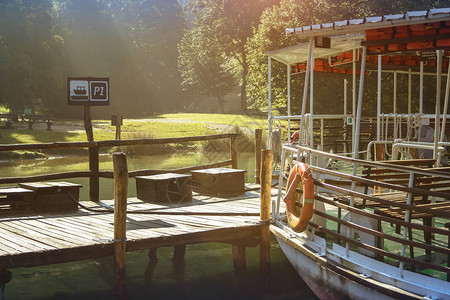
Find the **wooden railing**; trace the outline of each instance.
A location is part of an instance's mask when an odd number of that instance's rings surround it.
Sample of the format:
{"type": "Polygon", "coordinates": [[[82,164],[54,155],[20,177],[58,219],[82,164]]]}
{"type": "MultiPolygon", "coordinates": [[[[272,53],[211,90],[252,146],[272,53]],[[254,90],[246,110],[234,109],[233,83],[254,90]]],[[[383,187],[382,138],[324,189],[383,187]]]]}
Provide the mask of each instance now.
{"type": "Polygon", "coordinates": [[[155,145],[177,143],[185,143],[201,141],[206,141],[222,139],[229,139],[230,143],[230,159],[228,160],[207,164],[168,170],[160,169],[148,169],[132,171],[128,173],[130,177],[160,174],[168,172],[177,173],[185,173],[194,170],[211,168],[216,167],[230,166],[237,169],[237,145],[236,140],[238,133],[230,133],[228,134],[220,134],[205,136],[196,136],[172,138],[150,139],[118,140],[113,140],[86,142],[63,142],[47,143],[25,144],[14,144],[0,145],[0,151],[35,150],[74,149],[89,148],[89,170],[85,171],[65,172],[23,177],[12,177],[0,178],[0,184],[53,180],[72,178],[89,178],[89,199],[92,201],[99,201],[99,178],[113,178],[113,171],[100,171],[99,166],[99,149],[124,146],[147,145],[155,145]]]}

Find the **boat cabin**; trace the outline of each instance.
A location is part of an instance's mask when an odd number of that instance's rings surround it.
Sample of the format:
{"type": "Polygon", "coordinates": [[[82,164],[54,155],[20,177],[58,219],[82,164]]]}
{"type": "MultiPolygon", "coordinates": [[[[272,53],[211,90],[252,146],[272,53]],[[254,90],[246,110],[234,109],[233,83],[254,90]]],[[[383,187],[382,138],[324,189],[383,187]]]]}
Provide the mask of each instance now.
{"type": "MultiPolygon", "coordinates": [[[[378,160],[393,159],[432,158],[436,160],[436,166],[445,163],[448,152],[450,128],[447,124],[448,114],[450,38],[450,9],[445,8],[426,11],[410,12],[403,14],[374,17],[286,29],[286,35],[304,38],[307,42],[290,47],[269,52],[268,56],[269,74],[269,123],[270,135],[280,120],[287,120],[287,130],[282,137],[300,136],[292,141],[302,145],[343,153],[367,153],[368,157],[374,159],[376,154],[378,160]],[[287,116],[277,116],[272,113],[271,106],[272,102],[271,83],[273,59],[286,65],[287,87],[287,116]],[[344,99],[315,99],[314,94],[314,76],[319,73],[341,74],[344,99]],[[366,76],[377,76],[376,97],[376,112],[368,116],[361,116],[361,110],[367,100],[364,92],[366,76]],[[291,97],[291,83],[293,76],[304,75],[304,87],[299,114],[293,114],[291,97]],[[330,101],[342,107],[342,114],[315,114],[315,101],[330,101]],[[424,98],[424,84],[435,85],[435,93],[424,98]],[[407,77],[407,90],[398,88],[400,76],[407,77]],[[400,93],[407,93],[407,105],[401,105],[406,110],[400,110],[400,93]],[[435,112],[424,111],[424,103],[429,107],[429,102],[435,102],[435,112]],[[314,128],[314,134],[310,134],[309,128],[314,128]]],[[[268,147],[272,147],[270,138],[268,147]]]]}
{"type": "Polygon", "coordinates": [[[287,29],[285,34],[302,38],[306,42],[268,53],[268,147],[273,152],[275,169],[279,171],[277,200],[272,202],[272,224],[270,228],[287,257],[312,290],[322,299],[450,299],[450,169],[447,164],[450,132],[448,105],[450,86],[450,7],[321,24],[287,29]],[[285,64],[287,81],[287,116],[276,115],[272,109],[272,72],[274,63],[285,64]],[[338,79],[336,87],[328,93],[328,99],[315,97],[317,74],[328,74],[338,79]],[[292,86],[294,76],[300,76],[304,81],[300,104],[292,102],[292,86]],[[317,112],[318,101],[334,107],[341,104],[341,113],[317,112]],[[376,103],[366,107],[369,91],[376,103]],[[363,109],[372,113],[363,115],[363,109]],[[343,93],[334,92],[342,88],[343,93]]]}

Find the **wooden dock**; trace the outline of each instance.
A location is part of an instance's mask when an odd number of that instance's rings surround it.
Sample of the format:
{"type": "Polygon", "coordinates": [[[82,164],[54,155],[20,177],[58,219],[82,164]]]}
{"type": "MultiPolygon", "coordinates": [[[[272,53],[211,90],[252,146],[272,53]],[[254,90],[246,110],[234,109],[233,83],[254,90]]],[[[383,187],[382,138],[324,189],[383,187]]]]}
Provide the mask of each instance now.
{"type": "Polygon", "coordinates": [[[234,197],[207,196],[193,193],[192,201],[174,205],[147,202],[133,198],[127,198],[128,178],[132,177],[171,173],[187,173],[191,171],[228,166],[237,169],[236,133],[218,135],[181,138],[77,143],[59,143],[32,145],[8,145],[0,147],[0,151],[31,149],[48,149],[88,147],[90,172],[74,172],[15,178],[0,178],[0,184],[32,182],[33,195],[19,203],[16,189],[10,187],[3,191],[4,204],[8,205],[0,216],[0,297],[1,300],[5,285],[11,280],[10,268],[38,266],[110,256],[114,256],[114,291],[117,299],[127,299],[125,263],[125,252],[148,249],[150,262],[156,262],[156,248],[170,246],[174,247],[174,264],[184,260],[186,245],[191,244],[216,242],[232,244],[233,264],[237,272],[242,273],[246,266],[246,247],[254,247],[260,244],[260,263],[262,276],[266,282],[269,277],[270,251],[270,235],[269,226],[271,191],[271,150],[262,150],[262,157],[256,158],[256,166],[261,166],[260,185],[254,185],[242,195],[234,197]],[[215,140],[217,139],[230,139],[230,160],[172,170],[140,170],[128,172],[126,157],[122,152],[112,154],[114,172],[99,170],[98,147],[157,144],[215,140]],[[74,177],[89,177],[89,201],[80,202],[81,206],[77,211],[71,200],[78,203],[78,188],[55,187],[51,184],[38,182],[48,180],[59,180],[74,177]],[[114,200],[99,201],[99,177],[114,178],[114,200]],[[58,213],[50,213],[53,206],[47,207],[42,204],[51,200],[58,203],[64,200],[65,204],[58,213]],[[36,201],[43,197],[47,197],[43,203],[36,201]],[[40,191],[33,188],[46,189],[40,191]],[[23,212],[17,208],[24,208],[23,212]]]}
{"type": "MultiPolygon", "coordinates": [[[[211,242],[222,242],[235,245],[250,246],[256,246],[258,242],[255,238],[259,236],[260,228],[259,216],[260,206],[260,196],[259,191],[252,191],[238,197],[224,198],[194,195],[193,204],[175,207],[144,202],[135,198],[128,198],[128,211],[126,225],[126,251],[132,251],[159,247],[211,242]]],[[[94,212],[81,208],[76,213],[62,214],[43,214],[28,216],[12,216],[0,217],[0,264],[1,268],[28,267],[101,257],[113,255],[114,243],[114,212],[94,212]]],[[[97,210],[106,210],[105,206],[113,206],[113,200],[98,203],[92,202],[81,202],[88,207],[97,210]]]]}

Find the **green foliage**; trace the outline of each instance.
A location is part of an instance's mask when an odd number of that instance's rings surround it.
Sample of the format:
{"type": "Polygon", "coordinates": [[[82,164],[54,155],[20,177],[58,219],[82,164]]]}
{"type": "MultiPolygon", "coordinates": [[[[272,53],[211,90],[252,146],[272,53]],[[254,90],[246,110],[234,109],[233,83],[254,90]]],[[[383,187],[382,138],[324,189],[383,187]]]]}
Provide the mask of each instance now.
{"type": "MultiPolygon", "coordinates": [[[[267,106],[267,52],[301,42],[297,37],[285,37],[285,28],[372,15],[390,14],[447,6],[449,0],[215,0],[112,0],[1,0],[0,5],[0,104],[15,112],[23,112],[26,107],[41,114],[81,117],[82,110],[67,106],[66,76],[102,76],[110,78],[111,108],[94,109],[94,117],[104,118],[117,111],[124,115],[140,117],[165,112],[181,111],[190,104],[191,96],[205,94],[215,96],[222,107],[224,96],[240,84],[241,88],[241,108],[245,109],[250,104],[260,108],[267,106]],[[180,4],[186,6],[186,16],[180,4]]],[[[338,106],[328,104],[329,99],[336,99],[342,96],[342,88],[332,89],[337,84],[342,85],[343,78],[335,79],[319,74],[315,78],[316,86],[314,92],[317,99],[327,99],[316,103],[318,112],[338,106]]],[[[282,108],[286,106],[286,66],[273,61],[273,97],[275,105],[282,108]]],[[[292,103],[299,103],[303,88],[302,75],[297,75],[292,82],[292,103]]],[[[373,97],[372,92],[368,91],[368,97],[373,97]]]]}
{"type": "Polygon", "coordinates": [[[52,1],[48,0],[30,1],[9,0],[0,2],[0,98],[13,112],[22,112],[26,107],[30,107],[34,110],[41,106],[49,107],[55,102],[55,87],[62,74],[60,68],[62,53],[61,45],[62,41],[60,36],[56,32],[50,13],[52,6],[52,1]]]}
{"type": "Polygon", "coordinates": [[[228,0],[224,1],[214,0],[193,0],[187,7],[194,17],[192,27],[185,35],[179,47],[179,67],[182,74],[184,87],[189,88],[195,96],[204,93],[207,88],[212,86],[222,108],[223,94],[229,92],[236,84],[231,75],[241,77],[241,109],[247,109],[247,87],[246,76],[248,72],[247,53],[245,45],[259,22],[260,15],[265,8],[279,2],[279,0],[264,0],[260,1],[248,0],[228,0]],[[200,73],[205,73],[204,77],[210,80],[204,82],[205,78],[198,79],[200,73]],[[210,48],[209,51],[200,51],[206,47],[210,48]],[[207,63],[213,70],[204,67],[207,63]],[[218,82],[223,82],[218,87],[218,82]],[[196,86],[201,86],[199,90],[196,86]],[[218,93],[218,89],[223,90],[218,93]]]}
{"type": "MultiPolygon", "coordinates": [[[[437,7],[444,7],[449,4],[444,1],[436,1],[426,0],[412,1],[362,0],[306,0],[302,1],[292,0],[282,0],[280,5],[267,10],[262,15],[258,29],[247,43],[249,71],[247,77],[248,85],[247,92],[255,106],[261,108],[267,107],[268,89],[268,65],[267,52],[274,50],[298,44],[306,41],[294,36],[285,36],[285,29],[314,24],[377,15],[402,13],[413,10],[425,10],[437,7]]],[[[342,106],[339,99],[343,99],[343,83],[345,78],[351,83],[351,76],[345,75],[338,76],[319,72],[315,72],[314,79],[314,113],[341,113],[342,106]]],[[[273,107],[285,108],[287,104],[287,72],[285,64],[272,60],[272,99],[273,107]]],[[[364,101],[363,115],[372,115],[376,108],[374,102],[376,98],[376,74],[374,73],[366,77],[364,96],[368,101],[364,101]]],[[[293,114],[299,114],[303,89],[304,75],[296,75],[291,78],[291,103],[293,103],[293,114]]],[[[428,77],[425,81],[425,94],[432,89],[433,84],[428,77]]],[[[392,105],[388,96],[383,98],[385,108],[392,105]]],[[[404,77],[399,83],[399,90],[404,90],[406,82],[404,77]]],[[[392,85],[387,87],[389,81],[385,81],[384,89],[392,91],[392,85]]],[[[350,99],[351,87],[349,84],[348,89],[348,99],[350,99]]],[[[397,111],[405,112],[404,106],[397,111]]],[[[413,93],[419,86],[415,85],[413,93]]],[[[431,107],[430,103],[424,104],[431,107]]]]}
{"type": "Polygon", "coordinates": [[[232,91],[235,85],[235,78],[227,67],[228,60],[215,36],[215,22],[212,23],[208,22],[213,10],[206,7],[199,11],[195,11],[194,26],[185,33],[178,47],[179,55],[178,64],[181,75],[183,88],[195,96],[202,95],[208,95],[216,97],[222,112],[224,112],[224,98],[228,93],[232,91]]]}
{"type": "MultiPolygon", "coordinates": [[[[107,0],[38,0],[34,1],[6,0],[0,2],[0,103],[4,103],[14,111],[23,112],[25,107],[30,107],[35,111],[57,115],[73,116],[75,109],[67,106],[66,76],[102,76],[110,78],[111,109],[127,115],[139,115],[152,114],[156,111],[170,111],[177,110],[185,105],[180,99],[184,99],[180,86],[180,78],[177,67],[177,45],[180,40],[185,25],[180,4],[175,0],[148,0],[142,1],[120,0],[111,1],[107,0]]],[[[97,110],[104,116],[109,115],[110,109],[97,110]]]]}

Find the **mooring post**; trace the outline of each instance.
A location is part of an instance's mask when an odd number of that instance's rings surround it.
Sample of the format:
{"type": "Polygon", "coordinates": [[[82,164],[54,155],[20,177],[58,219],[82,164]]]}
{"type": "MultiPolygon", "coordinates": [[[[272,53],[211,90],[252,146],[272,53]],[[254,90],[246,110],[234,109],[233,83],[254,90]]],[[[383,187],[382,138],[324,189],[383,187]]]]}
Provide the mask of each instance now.
{"type": "Polygon", "coordinates": [[[235,271],[239,276],[243,276],[246,272],[246,250],[245,246],[239,245],[232,245],[233,264],[235,271]]]}
{"type": "Polygon", "coordinates": [[[4,269],[0,269],[0,300],[2,300],[4,299],[4,295],[5,285],[11,281],[12,277],[12,273],[8,270],[4,269]]]}
{"type": "Polygon", "coordinates": [[[270,231],[269,227],[270,217],[271,188],[272,172],[272,150],[261,150],[262,157],[261,170],[261,195],[260,218],[261,222],[260,239],[260,270],[265,287],[269,288],[270,276],[270,231]]]}
{"type": "Polygon", "coordinates": [[[260,175],[261,159],[262,139],[262,129],[255,129],[255,182],[256,184],[260,184],[260,175]]]}
{"type": "Polygon", "coordinates": [[[181,280],[184,278],[185,268],[185,260],[186,244],[182,244],[180,245],[174,245],[173,260],[173,268],[174,276],[177,280],[181,280]]]}
{"type": "Polygon", "coordinates": [[[230,138],[230,152],[232,163],[232,167],[233,169],[237,169],[238,167],[237,146],[236,140],[237,136],[236,135],[232,135],[230,138]]]}
{"type": "Polygon", "coordinates": [[[89,167],[91,174],[90,173],[89,188],[89,197],[90,201],[93,201],[98,202],[99,200],[99,150],[98,146],[94,146],[96,147],[90,147],[89,150],[89,167]]]}
{"type": "Polygon", "coordinates": [[[117,299],[127,299],[126,276],[125,260],[126,242],[126,217],[127,203],[128,181],[128,174],[126,156],[124,153],[117,152],[113,154],[114,178],[114,191],[115,195],[114,206],[114,284],[115,294],[117,299]]]}

